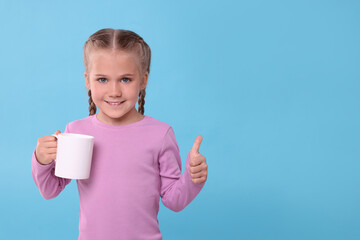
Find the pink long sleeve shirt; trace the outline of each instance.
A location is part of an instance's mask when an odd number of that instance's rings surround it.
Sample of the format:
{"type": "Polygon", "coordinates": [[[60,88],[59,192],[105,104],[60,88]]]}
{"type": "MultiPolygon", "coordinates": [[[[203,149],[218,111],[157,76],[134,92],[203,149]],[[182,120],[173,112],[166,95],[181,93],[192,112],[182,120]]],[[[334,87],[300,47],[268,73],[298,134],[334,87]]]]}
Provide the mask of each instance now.
{"type": "MultiPolygon", "coordinates": [[[[198,184],[192,183],[189,171],[189,153],[186,158],[185,171],[181,175],[181,160],[177,143],[173,129],[170,125],[145,115],[144,119],[128,125],[113,126],[100,122],[95,115],[80,119],[66,125],[65,132],[84,134],[94,136],[94,147],[90,178],[83,180],[76,180],[80,199],[79,228],[79,240],[97,240],[128,239],[157,240],[162,239],[157,218],[160,197],[166,207],[176,212],[181,211],[192,201],[201,190],[205,183],[198,184]]],[[[47,165],[42,165],[37,161],[34,150],[31,163],[33,178],[42,196],[46,199],[56,198],[71,180],[54,176],[55,161],[47,165]]]]}

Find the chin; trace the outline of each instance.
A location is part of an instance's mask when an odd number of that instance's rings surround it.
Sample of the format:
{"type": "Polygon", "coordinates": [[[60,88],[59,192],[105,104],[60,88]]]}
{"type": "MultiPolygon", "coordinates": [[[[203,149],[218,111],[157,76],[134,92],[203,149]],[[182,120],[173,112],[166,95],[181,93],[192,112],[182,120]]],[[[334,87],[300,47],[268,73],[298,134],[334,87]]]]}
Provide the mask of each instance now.
{"type": "Polygon", "coordinates": [[[130,111],[127,111],[122,110],[118,111],[106,111],[102,112],[105,113],[103,114],[111,118],[116,119],[122,118],[127,115],[128,115],[130,111]]]}
{"type": "Polygon", "coordinates": [[[117,119],[124,117],[126,114],[127,113],[110,113],[104,112],[104,116],[105,115],[110,118],[117,119]]]}

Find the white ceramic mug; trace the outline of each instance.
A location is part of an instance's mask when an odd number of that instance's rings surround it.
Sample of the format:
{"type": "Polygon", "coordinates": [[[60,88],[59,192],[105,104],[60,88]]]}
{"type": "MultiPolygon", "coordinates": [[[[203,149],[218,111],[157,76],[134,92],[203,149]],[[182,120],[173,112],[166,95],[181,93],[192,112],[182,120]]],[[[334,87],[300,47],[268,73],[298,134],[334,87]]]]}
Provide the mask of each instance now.
{"type": "Polygon", "coordinates": [[[94,137],[88,135],[68,133],[61,133],[57,135],[53,134],[57,139],[57,152],[55,162],[55,175],[59,177],[71,179],[85,179],[89,178],[91,166],[94,140],[94,137]]]}

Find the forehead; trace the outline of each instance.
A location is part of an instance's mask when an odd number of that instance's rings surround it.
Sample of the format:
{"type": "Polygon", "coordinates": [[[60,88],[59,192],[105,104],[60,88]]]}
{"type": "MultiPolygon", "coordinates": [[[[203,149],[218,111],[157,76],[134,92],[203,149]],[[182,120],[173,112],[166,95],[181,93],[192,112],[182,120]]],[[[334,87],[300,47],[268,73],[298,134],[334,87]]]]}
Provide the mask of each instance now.
{"type": "Polygon", "coordinates": [[[89,62],[90,72],[96,74],[96,73],[109,74],[122,74],[129,73],[136,74],[139,70],[137,59],[135,54],[123,51],[117,50],[107,50],[101,49],[92,51],[89,55],[89,62]]]}

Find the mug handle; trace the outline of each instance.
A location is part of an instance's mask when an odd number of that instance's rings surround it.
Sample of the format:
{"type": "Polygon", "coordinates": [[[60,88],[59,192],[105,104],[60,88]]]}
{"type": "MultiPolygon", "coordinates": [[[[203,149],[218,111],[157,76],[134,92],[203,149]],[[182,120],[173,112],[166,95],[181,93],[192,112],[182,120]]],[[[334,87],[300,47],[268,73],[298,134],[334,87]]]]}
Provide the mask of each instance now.
{"type": "Polygon", "coordinates": [[[52,136],[54,136],[58,141],[58,136],[56,134],[52,134],[52,136]]]}
{"type": "MultiPolygon", "coordinates": [[[[56,134],[52,134],[52,136],[54,136],[58,141],[58,136],[56,134]]],[[[53,160],[56,162],[56,159],[53,160]]]]}

